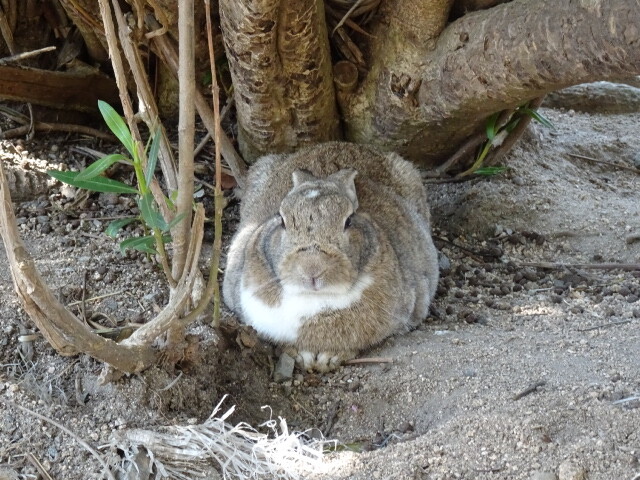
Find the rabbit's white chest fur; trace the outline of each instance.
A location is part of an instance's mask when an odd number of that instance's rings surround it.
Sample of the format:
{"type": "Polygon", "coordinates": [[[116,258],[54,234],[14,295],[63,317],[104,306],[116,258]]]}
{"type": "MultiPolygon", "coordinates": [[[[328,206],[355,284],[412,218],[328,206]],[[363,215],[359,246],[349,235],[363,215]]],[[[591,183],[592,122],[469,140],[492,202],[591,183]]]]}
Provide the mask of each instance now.
{"type": "Polygon", "coordinates": [[[338,310],[347,308],[359,300],[366,288],[373,284],[373,279],[368,275],[362,275],[351,288],[346,287],[341,291],[333,290],[327,293],[304,293],[297,289],[284,287],[280,303],[276,306],[269,306],[255,295],[255,289],[245,287],[243,281],[240,298],[244,321],[255,328],[259,334],[274,341],[285,342],[296,342],[299,328],[310,317],[327,310],[338,310]]]}

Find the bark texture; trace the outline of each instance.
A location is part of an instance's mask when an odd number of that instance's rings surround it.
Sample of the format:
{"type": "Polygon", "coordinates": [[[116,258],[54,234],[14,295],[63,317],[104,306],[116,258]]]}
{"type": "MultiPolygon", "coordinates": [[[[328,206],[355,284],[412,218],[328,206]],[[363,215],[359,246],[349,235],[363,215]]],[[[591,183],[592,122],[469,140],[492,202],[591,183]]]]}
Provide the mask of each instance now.
{"type": "MultiPolygon", "coordinates": [[[[640,73],[640,2],[636,0],[582,0],[559,2],[552,0],[516,0],[487,10],[468,14],[447,26],[439,37],[435,49],[429,34],[421,43],[412,25],[406,38],[415,38],[405,46],[420,53],[421,61],[416,63],[416,53],[403,56],[378,55],[372,58],[373,65],[370,73],[344,110],[348,138],[353,141],[372,143],[389,150],[395,150],[420,163],[434,164],[451,153],[470,135],[482,128],[485,118],[491,113],[512,107],[551,91],[574,84],[640,73]]],[[[379,38],[395,30],[383,25],[375,32],[379,38]]],[[[400,5],[407,0],[397,0],[389,4],[400,5]]]]}
{"type": "Polygon", "coordinates": [[[240,149],[245,158],[251,160],[266,152],[284,152],[294,150],[306,144],[338,138],[339,124],[332,79],[329,47],[322,0],[220,0],[221,24],[234,86],[234,95],[237,109],[240,149]]]}

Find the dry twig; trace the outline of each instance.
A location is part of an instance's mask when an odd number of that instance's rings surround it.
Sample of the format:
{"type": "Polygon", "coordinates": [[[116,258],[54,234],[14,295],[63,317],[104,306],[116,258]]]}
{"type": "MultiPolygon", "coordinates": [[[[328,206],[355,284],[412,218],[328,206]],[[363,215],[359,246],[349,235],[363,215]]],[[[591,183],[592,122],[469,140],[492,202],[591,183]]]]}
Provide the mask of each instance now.
{"type": "Polygon", "coordinates": [[[14,55],[8,57],[0,58],[0,65],[18,62],[47,52],[55,50],[57,48],[54,46],[50,46],[35,50],[21,53],[14,55]]]}
{"type": "Polygon", "coordinates": [[[578,154],[568,153],[569,156],[576,158],[581,159],[595,163],[605,165],[610,167],[615,168],[621,169],[633,172],[640,175],[640,169],[628,166],[600,160],[590,157],[578,154]]]}
{"type": "Polygon", "coordinates": [[[538,381],[525,389],[521,392],[515,395],[511,400],[516,401],[534,392],[540,387],[545,385],[547,383],[544,381],[538,381]]]}
{"type": "Polygon", "coordinates": [[[378,363],[393,363],[393,359],[389,357],[363,357],[361,358],[357,358],[346,361],[344,365],[355,365],[359,364],[378,363]]]}
{"type": "Polygon", "coordinates": [[[532,267],[546,269],[565,269],[569,268],[588,269],[614,270],[618,269],[628,271],[640,270],[640,263],[633,264],[623,263],[598,263],[586,264],[578,263],[574,264],[550,262],[524,262],[519,265],[525,267],[532,267]]]}
{"type": "Polygon", "coordinates": [[[634,320],[630,319],[627,319],[629,320],[623,320],[615,322],[608,323],[582,329],[578,329],[579,332],[583,332],[595,330],[600,329],[607,328],[624,324],[630,323],[634,320]]]}
{"type": "Polygon", "coordinates": [[[101,455],[86,442],[73,432],[60,423],[25,407],[16,404],[7,400],[8,404],[42,420],[58,428],[69,435],[92,455],[100,464],[104,469],[104,474],[111,480],[115,480],[115,478],[111,472],[111,471],[101,455]]]}
{"type": "Polygon", "coordinates": [[[114,136],[96,129],[82,125],[58,123],[48,123],[36,121],[31,125],[26,125],[7,130],[1,133],[0,134],[0,138],[4,138],[6,139],[20,137],[28,134],[33,130],[46,133],[53,132],[59,132],[76,133],[91,136],[112,142],[116,140],[114,136]]]}

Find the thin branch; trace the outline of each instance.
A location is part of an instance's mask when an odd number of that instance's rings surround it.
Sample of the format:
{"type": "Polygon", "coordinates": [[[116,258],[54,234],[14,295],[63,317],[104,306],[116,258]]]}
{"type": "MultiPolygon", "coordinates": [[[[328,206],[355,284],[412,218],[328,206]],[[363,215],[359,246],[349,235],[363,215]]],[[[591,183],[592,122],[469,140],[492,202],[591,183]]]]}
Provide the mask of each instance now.
{"type": "MultiPolygon", "coordinates": [[[[116,141],[116,138],[112,135],[90,127],[82,125],[58,123],[48,123],[35,121],[32,126],[36,131],[48,133],[51,132],[61,132],[76,133],[90,136],[112,142],[116,141]]],[[[31,125],[25,125],[1,132],[0,137],[6,139],[20,137],[28,134],[31,129],[31,125]]]]}
{"type": "MultiPolygon", "coordinates": [[[[487,166],[491,166],[499,162],[504,155],[510,151],[515,144],[525,132],[533,117],[524,114],[515,127],[508,135],[501,145],[497,147],[494,151],[490,153],[484,163],[487,166]]],[[[531,110],[535,110],[540,107],[546,95],[542,95],[533,99],[529,103],[529,107],[531,110]]]]}
{"type": "Polygon", "coordinates": [[[627,320],[623,320],[615,322],[608,323],[582,329],[578,329],[579,332],[584,332],[589,331],[616,326],[624,324],[630,323],[634,320],[633,319],[629,319],[627,320]]]}
{"type": "MultiPolygon", "coordinates": [[[[462,144],[462,146],[444,163],[436,168],[435,170],[438,174],[442,174],[448,172],[459,163],[472,154],[475,149],[488,139],[486,133],[484,130],[472,136],[462,144]]],[[[497,131],[506,124],[513,114],[514,110],[510,109],[501,112],[496,122],[497,131]]]]}
{"type": "MultiPolygon", "coordinates": [[[[237,183],[241,188],[245,188],[246,182],[247,168],[245,163],[234,147],[228,136],[221,131],[220,148],[223,156],[232,171],[237,183]]],[[[154,51],[163,61],[173,75],[177,77],[178,67],[178,56],[175,47],[168,37],[164,36],[154,37],[151,42],[151,46],[154,51]]],[[[209,103],[204,96],[197,89],[195,92],[195,106],[202,121],[210,134],[215,137],[215,121],[209,103]]],[[[150,16],[146,16],[146,21],[150,29],[160,28],[160,24],[150,16]]]]}
{"type": "Polygon", "coordinates": [[[640,270],[640,263],[590,263],[592,264],[578,263],[574,264],[550,262],[524,262],[519,265],[525,267],[532,267],[546,269],[565,269],[569,268],[590,269],[613,270],[619,269],[620,270],[631,271],[640,270]]]}
{"type": "Polygon", "coordinates": [[[43,478],[45,480],[53,480],[53,479],[41,463],[31,452],[27,452],[26,457],[29,462],[35,467],[43,478]]]}
{"type": "Polygon", "coordinates": [[[589,161],[595,163],[605,165],[611,167],[625,170],[633,172],[640,175],[640,169],[624,165],[614,163],[600,160],[590,157],[578,154],[568,153],[569,156],[589,161]]]}
{"type": "Polygon", "coordinates": [[[184,219],[177,224],[173,232],[173,253],[172,272],[175,279],[180,278],[189,265],[184,262],[187,254],[187,244],[190,233],[194,187],[194,163],[193,159],[195,124],[195,109],[194,104],[195,84],[194,80],[195,72],[194,8],[194,0],[185,0],[178,2],[178,23],[179,45],[178,75],[179,93],[179,141],[178,196],[176,202],[176,213],[185,215],[184,219]]]}
{"type": "Polygon", "coordinates": [[[520,400],[522,398],[534,392],[540,387],[546,385],[546,381],[538,381],[528,387],[521,392],[515,395],[512,399],[514,401],[520,400]]]}
{"type": "Polygon", "coordinates": [[[357,0],[345,14],[332,31],[331,35],[333,36],[338,28],[339,28],[345,23],[356,9],[362,2],[364,0],[357,0]]]}
{"type": "Polygon", "coordinates": [[[15,44],[12,30],[7,18],[2,8],[0,8],[0,32],[5,41],[11,55],[15,55],[15,44]]]}
{"type": "Polygon", "coordinates": [[[6,64],[18,62],[22,60],[26,59],[51,51],[56,50],[56,46],[50,46],[39,49],[27,52],[20,53],[12,56],[6,57],[0,59],[0,65],[4,65],[6,64]]]}
{"type": "MultiPolygon", "coordinates": [[[[177,169],[166,131],[159,119],[158,108],[146,73],[138,50],[134,45],[129,34],[130,29],[118,3],[114,1],[113,6],[118,26],[119,40],[128,63],[135,82],[138,100],[144,107],[138,109],[151,134],[161,134],[159,156],[160,164],[168,190],[172,191],[178,189],[177,178],[177,169]]],[[[161,204],[163,199],[156,199],[161,204]]]]}
{"type": "MultiPolygon", "coordinates": [[[[204,209],[200,203],[195,212],[191,229],[192,233],[188,247],[185,265],[191,268],[182,276],[173,292],[171,301],[155,318],[138,329],[127,339],[120,344],[127,346],[142,345],[149,345],[159,336],[168,330],[173,322],[182,315],[190,297],[196,277],[200,274],[197,261],[199,257],[202,243],[204,223],[204,209]]],[[[190,314],[180,320],[180,324],[185,325],[196,318],[190,314]]]]}
{"type": "MultiPolygon", "coordinates": [[[[105,34],[109,50],[109,54],[114,72],[116,83],[118,87],[121,102],[125,116],[126,122],[133,137],[137,142],[139,150],[142,150],[142,143],[140,134],[135,121],[133,108],[130,97],[128,93],[126,75],[124,66],[117,43],[117,36],[110,6],[110,0],[98,0],[103,21],[105,34]]],[[[140,158],[144,158],[142,154],[140,158]]]]}
{"type": "Polygon", "coordinates": [[[205,4],[208,46],[210,65],[212,80],[211,87],[213,99],[215,131],[215,189],[214,200],[215,204],[214,227],[214,239],[208,284],[212,284],[214,304],[213,323],[215,327],[219,326],[220,320],[221,305],[220,290],[218,280],[218,270],[220,261],[222,246],[222,214],[224,199],[221,186],[222,182],[221,177],[222,170],[221,163],[220,141],[221,135],[219,95],[212,28],[211,22],[210,1],[205,0],[205,4]]]}
{"type": "Polygon", "coordinates": [[[346,365],[355,365],[359,364],[378,363],[393,363],[393,359],[389,357],[364,357],[362,358],[357,358],[348,360],[343,363],[346,365]]]}
{"type": "Polygon", "coordinates": [[[86,442],[76,434],[60,423],[56,421],[27,408],[7,400],[6,401],[8,404],[40,419],[58,428],[69,435],[92,455],[100,464],[104,469],[105,475],[111,480],[116,480],[110,469],[100,454],[86,442]]]}

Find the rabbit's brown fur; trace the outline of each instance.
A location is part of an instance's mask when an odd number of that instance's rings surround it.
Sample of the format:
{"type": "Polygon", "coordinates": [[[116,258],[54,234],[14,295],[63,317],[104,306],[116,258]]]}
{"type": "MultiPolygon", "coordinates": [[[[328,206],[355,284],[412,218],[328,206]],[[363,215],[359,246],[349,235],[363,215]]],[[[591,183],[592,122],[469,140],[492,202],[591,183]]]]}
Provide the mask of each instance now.
{"type": "Polygon", "coordinates": [[[430,235],[430,218],[424,189],[418,172],[412,165],[394,154],[382,154],[365,146],[339,142],[333,142],[306,148],[290,155],[263,156],[250,170],[247,189],[242,198],[240,226],[229,250],[223,288],[225,302],[264,337],[299,350],[298,360],[305,369],[328,370],[387,337],[418,323],[426,316],[438,282],[437,254],[430,235]]]}

